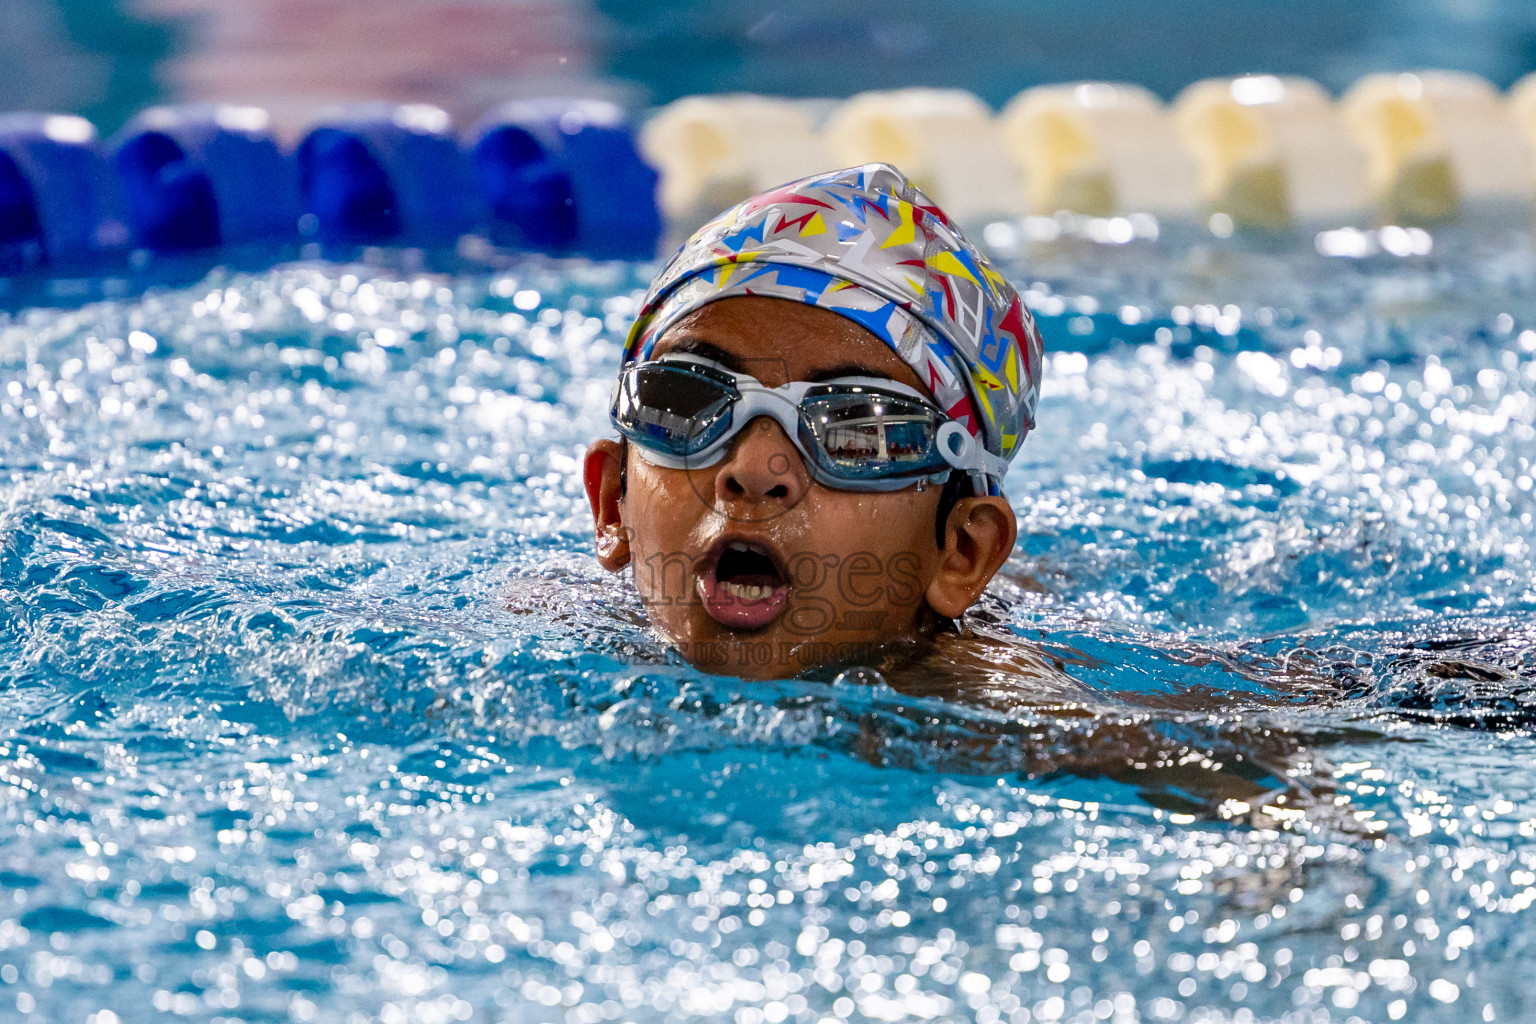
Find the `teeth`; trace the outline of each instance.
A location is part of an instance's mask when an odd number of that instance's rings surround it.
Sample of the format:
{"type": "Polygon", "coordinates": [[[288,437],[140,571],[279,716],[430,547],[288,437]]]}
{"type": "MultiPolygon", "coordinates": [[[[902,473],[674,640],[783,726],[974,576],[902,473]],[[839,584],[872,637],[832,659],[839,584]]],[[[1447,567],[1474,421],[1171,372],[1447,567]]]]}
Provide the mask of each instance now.
{"type": "Polygon", "coordinates": [[[726,593],[740,601],[757,601],[764,600],[772,594],[774,588],[763,585],[744,585],[731,582],[722,582],[719,587],[726,593]]]}

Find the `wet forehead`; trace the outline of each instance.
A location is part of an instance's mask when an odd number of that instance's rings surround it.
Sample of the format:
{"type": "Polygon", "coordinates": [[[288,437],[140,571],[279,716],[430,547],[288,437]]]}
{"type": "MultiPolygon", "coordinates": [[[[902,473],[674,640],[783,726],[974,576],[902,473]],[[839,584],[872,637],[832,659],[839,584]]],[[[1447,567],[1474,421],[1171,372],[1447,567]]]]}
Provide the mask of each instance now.
{"type": "Polygon", "coordinates": [[[914,370],[877,336],[850,320],[831,311],[788,300],[754,296],[736,296],[707,304],[672,325],[655,344],[652,357],[704,343],[732,358],[724,360],[734,370],[751,375],[769,387],[793,381],[857,375],[889,378],[928,393],[914,370]]]}

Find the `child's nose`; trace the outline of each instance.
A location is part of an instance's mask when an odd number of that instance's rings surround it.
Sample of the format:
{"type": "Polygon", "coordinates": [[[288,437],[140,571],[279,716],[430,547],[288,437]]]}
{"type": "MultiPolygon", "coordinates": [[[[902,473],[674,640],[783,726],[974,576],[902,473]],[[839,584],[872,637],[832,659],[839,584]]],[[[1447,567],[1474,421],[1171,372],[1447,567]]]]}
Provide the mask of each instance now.
{"type": "Polygon", "coordinates": [[[777,422],[764,415],[748,425],[734,441],[727,457],[717,470],[715,483],[717,499],[723,502],[774,502],[791,508],[804,496],[810,481],[799,452],[777,422]]]}

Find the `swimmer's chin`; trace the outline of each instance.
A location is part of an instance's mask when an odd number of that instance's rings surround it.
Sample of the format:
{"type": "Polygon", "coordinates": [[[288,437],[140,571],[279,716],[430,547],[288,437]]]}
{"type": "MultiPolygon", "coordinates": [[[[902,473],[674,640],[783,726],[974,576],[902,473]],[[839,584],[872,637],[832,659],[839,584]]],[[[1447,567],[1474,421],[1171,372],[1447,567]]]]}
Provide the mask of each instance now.
{"type": "Polygon", "coordinates": [[[829,683],[845,669],[859,667],[886,670],[916,661],[931,647],[931,637],[907,634],[893,637],[835,640],[820,637],[788,636],[770,626],[753,630],[722,628],[707,631],[709,636],[676,637],[659,630],[655,631],[689,666],[704,672],[752,681],[799,679],[829,683]]]}

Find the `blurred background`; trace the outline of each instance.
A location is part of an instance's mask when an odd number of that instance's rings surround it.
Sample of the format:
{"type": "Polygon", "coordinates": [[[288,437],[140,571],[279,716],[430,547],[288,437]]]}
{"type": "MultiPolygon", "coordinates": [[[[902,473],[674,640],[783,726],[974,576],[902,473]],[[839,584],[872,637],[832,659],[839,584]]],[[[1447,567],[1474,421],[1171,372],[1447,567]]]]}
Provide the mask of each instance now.
{"type": "Polygon", "coordinates": [[[692,93],[748,90],[790,96],[844,96],[863,89],[910,85],[963,86],[996,106],[1031,84],[1089,78],[1135,81],[1168,97],[1199,77],[1278,71],[1310,76],[1337,92],[1365,72],[1440,67],[1476,72],[1503,88],[1536,66],[1536,3],[1531,0],[974,0],[941,7],[930,0],[367,0],[0,0],[0,108],[81,112],[109,134],[135,111],[156,101],[214,99],[263,105],[291,133],[324,104],[369,99],[435,103],[463,122],[503,99],[557,92],[604,96],[643,107],[692,93]]]}

